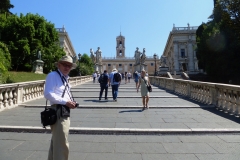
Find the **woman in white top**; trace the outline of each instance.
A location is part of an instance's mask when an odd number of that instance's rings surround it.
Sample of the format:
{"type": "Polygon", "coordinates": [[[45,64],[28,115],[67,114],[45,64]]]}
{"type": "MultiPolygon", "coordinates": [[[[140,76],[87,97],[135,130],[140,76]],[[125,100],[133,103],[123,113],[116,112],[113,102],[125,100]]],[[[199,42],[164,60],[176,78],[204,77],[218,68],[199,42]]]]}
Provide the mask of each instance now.
{"type": "Polygon", "coordinates": [[[149,107],[148,105],[149,99],[149,92],[147,88],[147,85],[151,85],[150,84],[149,78],[146,75],[146,71],[144,70],[141,71],[141,76],[139,77],[139,81],[137,89],[137,93],[139,90],[140,85],[141,87],[141,93],[143,106],[143,110],[146,109],[150,108],[149,107]]]}

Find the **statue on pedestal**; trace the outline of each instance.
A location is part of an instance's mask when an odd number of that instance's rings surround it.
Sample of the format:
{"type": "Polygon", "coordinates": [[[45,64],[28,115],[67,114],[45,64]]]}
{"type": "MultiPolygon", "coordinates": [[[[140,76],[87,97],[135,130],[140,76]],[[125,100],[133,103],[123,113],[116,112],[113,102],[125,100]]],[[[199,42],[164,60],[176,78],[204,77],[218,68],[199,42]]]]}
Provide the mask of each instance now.
{"type": "Polygon", "coordinates": [[[137,46],[135,53],[134,58],[135,56],[135,64],[139,64],[140,62],[140,60],[141,52],[140,52],[138,47],[137,46]]]}
{"type": "Polygon", "coordinates": [[[37,54],[37,61],[36,59],[33,63],[33,71],[34,73],[43,74],[43,67],[44,63],[41,59],[41,51],[38,51],[37,54]]]}
{"type": "Polygon", "coordinates": [[[41,51],[38,51],[37,56],[38,60],[41,60],[41,51]]]}
{"type": "Polygon", "coordinates": [[[101,52],[100,48],[99,46],[96,52],[95,51],[96,57],[96,63],[101,64],[102,62],[102,55],[101,57],[102,51],[101,52]]]}
{"type": "Polygon", "coordinates": [[[144,64],[145,62],[146,56],[145,52],[145,48],[143,48],[143,52],[141,56],[141,64],[144,64]]]}
{"type": "Polygon", "coordinates": [[[95,65],[96,61],[96,57],[95,57],[93,49],[91,47],[90,51],[91,55],[90,56],[92,60],[92,61],[95,65]]]}

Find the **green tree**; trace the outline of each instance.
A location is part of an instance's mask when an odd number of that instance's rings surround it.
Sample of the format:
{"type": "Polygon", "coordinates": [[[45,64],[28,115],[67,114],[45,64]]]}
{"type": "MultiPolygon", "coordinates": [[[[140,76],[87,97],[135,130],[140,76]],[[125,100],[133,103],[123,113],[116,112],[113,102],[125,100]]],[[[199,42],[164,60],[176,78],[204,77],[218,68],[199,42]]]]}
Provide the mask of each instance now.
{"type": "Polygon", "coordinates": [[[82,76],[90,75],[92,74],[94,70],[92,61],[90,57],[89,58],[88,54],[84,53],[81,58],[80,61],[80,69],[79,66],[79,61],[75,62],[77,63],[77,68],[73,70],[70,72],[70,76],[77,76],[78,74],[79,68],[82,76]]]}
{"type": "Polygon", "coordinates": [[[202,24],[198,29],[196,34],[197,36],[197,55],[199,62],[200,68],[203,68],[214,82],[219,82],[226,83],[230,80],[234,80],[234,82],[239,83],[240,81],[239,76],[240,78],[240,73],[238,73],[240,68],[240,55],[239,51],[240,51],[239,27],[239,23],[238,21],[239,15],[233,15],[240,13],[236,11],[232,12],[230,9],[239,7],[239,0],[221,0],[216,3],[215,7],[213,19],[207,23],[202,24]]]}
{"type": "MultiPolygon", "coordinates": [[[[54,26],[51,22],[47,22],[43,17],[37,14],[36,15],[29,13],[25,15],[21,14],[19,16],[15,15],[9,16],[1,16],[1,19],[4,24],[2,24],[1,33],[1,39],[8,47],[11,54],[12,61],[15,61],[12,65],[12,70],[21,71],[31,71],[33,63],[37,58],[37,52],[40,51],[42,52],[42,59],[47,65],[49,67],[52,62],[53,64],[55,60],[65,54],[63,50],[59,47],[59,40],[58,33],[54,26]],[[49,56],[53,56],[50,59],[49,56]]],[[[44,67],[44,71],[48,72],[54,68],[49,68],[44,67]]]]}
{"type": "Polygon", "coordinates": [[[11,65],[11,59],[10,54],[8,50],[8,49],[4,43],[0,42],[0,61],[1,59],[0,64],[0,83],[5,83],[8,75],[8,71],[11,65]]]}
{"type": "Polygon", "coordinates": [[[1,0],[0,3],[0,13],[10,13],[9,9],[10,9],[15,7],[10,3],[10,0],[1,0]]]}

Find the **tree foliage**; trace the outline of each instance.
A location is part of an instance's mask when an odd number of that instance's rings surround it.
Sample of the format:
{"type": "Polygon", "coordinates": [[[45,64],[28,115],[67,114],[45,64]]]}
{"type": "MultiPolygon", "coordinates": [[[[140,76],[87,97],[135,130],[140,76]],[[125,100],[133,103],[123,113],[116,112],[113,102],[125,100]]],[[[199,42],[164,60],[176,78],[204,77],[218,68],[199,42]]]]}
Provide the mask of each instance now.
{"type": "Polygon", "coordinates": [[[10,10],[11,8],[15,8],[14,7],[10,2],[10,0],[0,0],[0,13],[10,13],[9,9],[10,10]]]}
{"type": "Polygon", "coordinates": [[[14,63],[12,63],[12,70],[19,71],[31,71],[33,63],[37,58],[37,52],[41,50],[42,58],[45,64],[44,71],[48,72],[53,69],[54,69],[53,63],[62,56],[65,55],[64,51],[60,48],[59,44],[59,40],[58,33],[54,26],[51,22],[47,22],[43,17],[37,14],[36,15],[29,13],[25,15],[21,14],[19,16],[15,15],[9,16],[0,15],[0,19],[1,23],[0,27],[1,35],[1,41],[5,43],[8,47],[11,54],[11,58],[14,63]]]}
{"type": "Polygon", "coordinates": [[[1,59],[0,64],[0,83],[5,83],[8,75],[8,71],[11,66],[11,59],[10,54],[8,50],[8,49],[4,43],[0,42],[0,61],[1,59]]]}
{"type": "Polygon", "coordinates": [[[80,60],[80,64],[79,65],[79,61],[75,62],[77,63],[77,68],[73,70],[70,72],[70,76],[77,76],[79,71],[80,70],[82,76],[90,75],[92,74],[94,70],[92,61],[90,57],[85,53],[84,53],[81,58],[80,60]],[[80,68],[79,67],[80,65],[80,68]]]}
{"type": "Polygon", "coordinates": [[[236,83],[240,83],[240,72],[239,74],[240,66],[240,21],[239,13],[240,9],[240,0],[219,0],[216,4],[214,10],[213,19],[207,23],[200,25],[196,33],[197,37],[197,55],[199,62],[199,67],[204,69],[213,81],[217,82],[226,83],[231,80],[236,83]]]}

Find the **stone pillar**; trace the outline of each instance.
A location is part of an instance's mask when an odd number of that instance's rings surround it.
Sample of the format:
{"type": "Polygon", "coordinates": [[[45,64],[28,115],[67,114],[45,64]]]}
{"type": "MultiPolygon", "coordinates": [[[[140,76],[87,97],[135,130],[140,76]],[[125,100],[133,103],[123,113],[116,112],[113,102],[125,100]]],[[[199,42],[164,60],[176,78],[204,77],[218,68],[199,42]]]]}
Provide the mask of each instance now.
{"type": "Polygon", "coordinates": [[[178,53],[179,55],[178,50],[178,42],[176,41],[173,42],[174,46],[174,51],[173,49],[174,55],[174,71],[178,72],[179,70],[179,61],[178,56],[179,58],[178,53]]]}
{"type": "Polygon", "coordinates": [[[188,43],[188,70],[191,72],[195,71],[194,70],[194,56],[193,47],[192,40],[189,40],[188,43]]]}

